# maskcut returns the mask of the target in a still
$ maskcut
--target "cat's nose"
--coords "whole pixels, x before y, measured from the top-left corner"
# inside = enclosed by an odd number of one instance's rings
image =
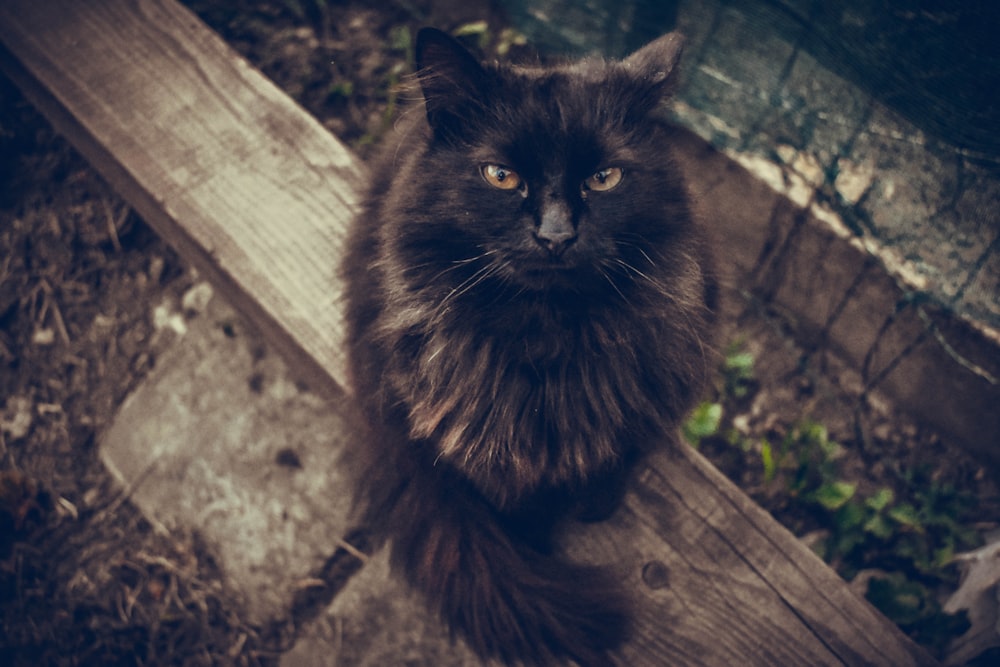
[[[539,231],[535,236],[536,241],[552,255],[556,257],[560,256],[566,249],[576,241],[577,237],[576,232],[560,232],[548,234],[543,234]]]
[[[571,245],[577,240],[577,232],[572,223],[571,215],[567,207],[561,202],[554,202],[546,206],[542,212],[540,225],[534,233],[535,240],[553,256],[558,257]]]

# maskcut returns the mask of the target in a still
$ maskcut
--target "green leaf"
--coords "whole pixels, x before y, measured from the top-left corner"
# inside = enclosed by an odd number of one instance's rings
[[[891,504],[894,498],[894,494],[892,490],[888,488],[882,488],[877,493],[870,497],[865,502],[865,506],[877,512],[881,511]]]
[[[917,530],[922,532],[923,528],[917,511],[911,504],[902,504],[891,508],[887,512],[887,516],[903,526]]]
[[[827,438],[825,434],[826,432],[824,427],[824,438],[819,442],[819,446],[827,462],[831,461],[839,457],[843,451],[843,447],[838,443]]]
[[[862,507],[857,503],[852,503],[848,502],[837,510],[834,519],[837,528],[840,533],[845,533],[851,531],[855,531],[862,526],[865,521],[866,515]]]
[[[751,353],[741,351],[742,343],[736,342],[728,346],[720,369],[723,377],[724,385],[724,390],[727,396],[741,398],[748,394],[754,374],[754,358]]]
[[[954,559],[954,548],[950,545],[946,545],[934,550],[931,562],[932,567],[939,569],[943,568],[950,564]]]
[[[395,50],[409,52],[413,47],[412,35],[408,26],[402,25],[392,29],[390,33],[390,47]]]
[[[842,558],[847,556],[858,546],[864,542],[864,534],[859,531],[849,531],[836,538],[831,546],[831,555],[841,556]]]
[[[685,438],[692,446],[697,446],[704,437],[715,435],[718,431],[722,416],[722,404],[705,402],[695,409],[684,423],[682,431]]]
[[[870,579],[866,598],[897,624],[911,624],[919,620],[926,614],[929,592],[923,585],[907,580],[905,576],[895,573],[886,578],[874,578]]]
[[[730,370],[739,371],[743,374],[749,375],[752,371],[754,364],[754,358],[752,354],[748,352],[734,353],[727,356],[724,363],[726,369]]]
[[[339,82],[335,82],[330,85],[328,89],[328,95],[332,97],[339,97],[348,98],[352,96],[354,92],[354,83],[351,81],[341,81]]]
[[[863,526],[864,531],[869,533],[883,540],[887,540],[892,536],[894,527],[885,517],[880,514],[876,514],[869,519]]]
[[[856,484],[843,481],[833,481],[835,482],[823,484],[813,494],[814,500],[827,509],[833,511],[841,507],[849,501],[854,494],[856,489]]]
[[[503,56],[507,54],[513,46],[522,46],[527,44],[527,37],[512,28],[504,28],[501,32],[497,49],[498,56]]]
[[[817,423],[810,423],[805,426],[801,435],[803,441],[816,444],[825,444],[828,440],[828,431],[824,425]]]
[[[466,23],[458,27],[453,31],[453,35],[457,37],[470,36],[478,36],[487,32],[489,28],[487,21],[483,20]]]
[[[489,24],[484,20],[464,24],[453,31],[453,35],[460,38],[465,37],[470,37],[475,38],[476,45],[483,50],[488,46],[490,39]]]
[[[772,447],[766,439],[761,442],[761,456],[763,467],[763,475],[766,482],[773,480],[776,474],[777,467],[773,455]]]

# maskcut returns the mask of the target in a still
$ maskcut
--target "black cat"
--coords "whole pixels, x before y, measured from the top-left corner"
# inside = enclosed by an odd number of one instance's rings
[[[549,542],[554,522],[567,515],[605,517],[622,490],[625,475],[645,451],[674,441],[676,429],[705,379],[715,289],[704,238],[692,219],[659,108],[671,88],[682,39],[667,34],[619,63],[593,59],[547,68],[481,64],[447,34],[427,28],[418,34],[416,56],[426,114],[413,113],[375,165],[368,199],[352,230],[346,267],[353,384],[373,430],[365,445],[369,467],[359,486],[367,523],[392,542],[393,566],[482,658],[534,665],[573,660],[582,665],[607,665],[628,632],[628,601],[609,571],[563,560]]]

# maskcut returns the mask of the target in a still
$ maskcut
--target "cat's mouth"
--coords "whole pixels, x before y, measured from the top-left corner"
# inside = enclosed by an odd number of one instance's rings
[[[542,289],[554,287],[569,287],[578,286],[583,277],[578,265],[573,262],[568,262],[561,258],[544,258],[525,262],[515,270],[514,279],[530,288]]]

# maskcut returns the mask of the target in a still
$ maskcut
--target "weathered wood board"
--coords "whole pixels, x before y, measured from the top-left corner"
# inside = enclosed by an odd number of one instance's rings
[[[336,277],[337,250],[364,177],[364,168],[333,136],[230,48],[187,9],[171,1],[25,2],[0,2],[0,55],[5,71],[52,122],[155,229],[222,290],[311,380],[331,387],[344,379],[340,287]]]
[[[332,393],[346,388],[341,341],[340,292],[335,269],[346,224],[354,208],[365,170],[340,144],[187,11],[171,0],[109,0],[95,4],[68,0],[8,0],[0,6],[0,63],[35,103],[163,236],[212,280],[228,300],[250,317],[298,370]],[[691,449],[682,449],[654,457],[627,498],[626,506],[609,522],[576,528],[569,537],[569,548],[581,558],[615,565],[639,601],[635,639],[624,650],[625,665],[924,665],[934,661],[850,589],[812,553]],[[362,597],[399,595],[397,582],[382,577]],[[337,611],[344,627],[361,621],[357,606],[345,605]],[[383,624],[426,623],[409,612],[381,617]]]

